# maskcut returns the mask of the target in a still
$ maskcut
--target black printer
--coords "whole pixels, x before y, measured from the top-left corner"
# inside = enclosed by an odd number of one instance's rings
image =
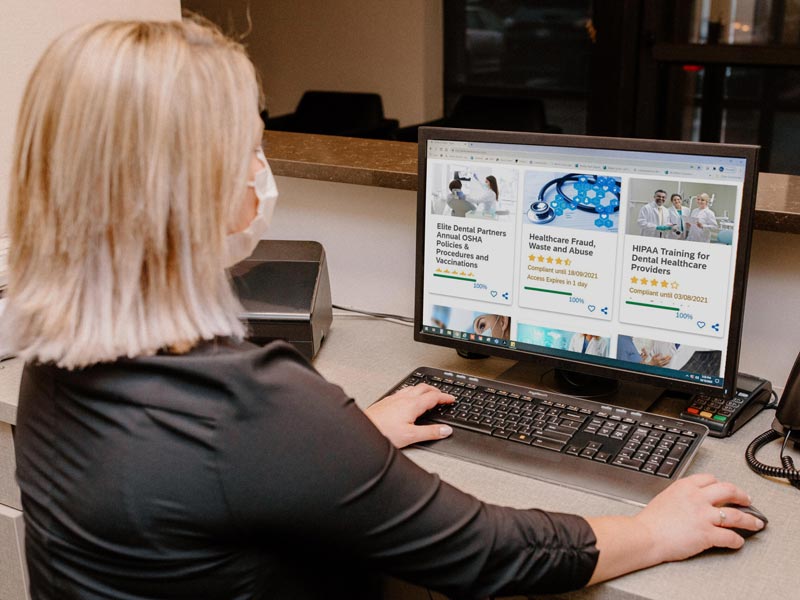
[[[315,356],[329,330],[332,320],[332,311],[330,285],[324,249],[320,243],[313,241],[295,241],[261,240],[251,256],[232,267],[231,272],[235,289],[244,308],[243,318],[249,329],[249,341],[262,345],[279,338],[292,344],[309,360]]]

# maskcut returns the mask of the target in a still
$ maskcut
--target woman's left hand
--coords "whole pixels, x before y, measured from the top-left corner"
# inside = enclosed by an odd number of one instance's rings
[[[452,428],[445,424],[415,425],[416,419],[425,412],[439,404],[450,404],[454,402],[454,397],[426,384],[421,384],[406,388],[386,397],[367,408],[364,412],[378,429],[385,436],[399,449],[414,443],[445,438],[452,433]]]

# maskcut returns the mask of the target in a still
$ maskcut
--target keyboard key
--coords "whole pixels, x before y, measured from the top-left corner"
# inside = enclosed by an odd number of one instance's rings
[[[512,433],[510,430],[503,429],[501,428],[496,428],[498,429],[494,429],[491,433],[492,436],[506,439],[509,438]]]
[[[569,427],[557,424],[548,424],[545,428],[546,430],[551,431],[562,433],[570,437],[575,433],[576,429]]]
[[[671,477],[678,465],[680,461],[673,459],[666,458],[655,475],[667,478]]]
[[[448,424],[465,429],[467,429],[478,432],[483,433],[491,434],[493,427],[485,426],[478,423],[473,423],[445,416],[436,416],[433,420],[438,423]]]
[[[668,458],[672,459],[679,460],[683,457],[688,450],[690,446],[683,444],[677,443],[668,454]]]
[[[565,434],[560,432],[554,431],[547,429],[537,431],[537,435],[544,438],[565,443],[571,439],[573,435]]]
[[[626,468],[638,471],[644,463],[644,461],[626,458],[621,457],[617,457],[612,463],[612,464]]]
[[[538,437],[533,440],[531,445],[542,448],[559,452],[563,449],[565,443],[558,442],[548,439]]]

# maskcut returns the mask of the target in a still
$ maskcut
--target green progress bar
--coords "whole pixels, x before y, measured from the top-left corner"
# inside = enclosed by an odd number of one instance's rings
[[[446,275],[437,273],[432,274],[436,277],[448,278],[453,279],[466,281],[475,282],[476,280],[477,279],[464,277],[450,275]]]
[[[525,286],[524,289],[526,290],[542,292],[555,294],[562,295],[571,296],[574,295],[570,292],[559,291],[541,288],[538,288]]]
[[[675,311],[679,311],[679,308],[675,307],[663,306],[652,304],[643,303],[632,301],[626,301],[626,304],[645,307],[651,308],[655,308],[665,310]]]

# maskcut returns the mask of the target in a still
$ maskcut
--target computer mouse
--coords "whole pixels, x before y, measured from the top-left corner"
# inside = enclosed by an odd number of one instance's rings
[[[748,506],[744,506],[730,503],[723,506],[726,507],[734,508],[743,512],[751,515],[761,520],[766,527],[768,520],[766,516],[762,512],[752,505]],[[745,539],[759,532],[758,530],[753,530],[731,527],[731,529]]]

